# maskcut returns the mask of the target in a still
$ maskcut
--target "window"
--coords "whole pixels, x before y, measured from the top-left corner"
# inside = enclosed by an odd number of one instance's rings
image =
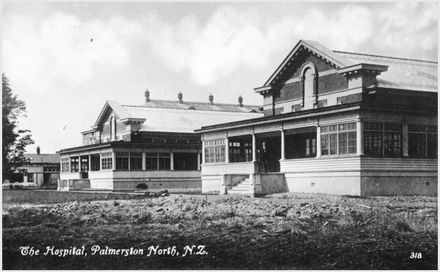
[[[367,155],[382,155],[382,151],[383,149],[382,145],[383,137],[383,125],[382,123],[370,122],[365,122],[364,125],[364,153]]]
[[[402,155],[402,124],[392,123],[366,122],[364,124],[364,151],[366,155],[373,155],[393,157],[400,156]]]
[[[303,104],[304,108],[308,109],[313,108],[314,98],[313,100],[314,92],[314,72],[312,68],[309,68],[305,70],[303,75],[304,79],[303,86],[304,90],[303,91]]]
[[[229,161],[232,162],[249,162],[253,160],[252,155],[252,139],[250,135],[249,137],[231,138],[229,140]]]
[[[105,170],[109,169],[113,169],[113,160],[112,156],[113,156],[112,152],[108,152],[106,153],[102,153],[101,155],[102,169]]]
[[[146,169],[149,170],[170,170],[170,153],[147,153],[146,156]]]
[[[88,156],[81,156],[80,159],[81,163],[80,168],[81,168],[81,172],[88,172],[88,166],[89,168],[88,161]]]
[[[115,156],[116,158],[116,170],[128,170],[129,168],[129,153],[127,152],[116,152]]]
[[[298,132],[291,134],[286,133],[285,138],[285,155],[286,159],[304,158],[311,157],[316,157],[316,131],[314,132],[308,132],[302,133]]]
[[[349,123],[334,125],[330,125],[321,127],[321,155],[339,155],[356,154],[357,145],[356,140],[356,122],[351,122],[353,123]]]
[[[437,126],[412,125],[408,125],[408,155],[411,157],[424,157],[435,158],[437,155]]]
[[[426,155],[426,146],[427,138],[426,127],[423,125],[408,125],[408,155],[412,157],[425,157]]]
[[[113,132],[113,116],[111,116],[110,119],[109,124],[110,136],[110,140],[113,140],[114,135]]]
[[[224,139],[220,139],[218,140],[214,140],[206,141],[205,144],[205,151],[204,149],[205,155],[205,163],[224,162],[225,162],[225,141]]]
[[[92,154],[90,155],[91,163],[91,171],[99,171],[100,169],[100,154]]]
[[[79,172],[79,158],[77,157],[71,157],[70,160],[70,166],[71,172]]]
[[[61,161],[61,171],[64,172],[69,172],[69,158],[62,158]]]
[[[437,158],[438,154],[438,142],[437,133],[438,129],[437,126],[427,126],[427,156],[430,158]]]
[[[158,169],[157,154],[158,153],[147,153],[146,156],[146,170],[156,170]]]
[[[321,129],[321,155],[333,155],[337,154],[337,126],[335,125],[332,125],[328,126],[323,126]]]
[[[159,166],[159,170],[170,170],[170,153],[160,153],[158,154]]]
[[[130,170],[142,170],[142,153],[138,153],[132,152],[130,154]]]
[[[338,126],[339,148],[339,154],[355,154],[356,152],[356,123],[350,123],[346,124],[341,124]]]
[[[401,156],[402,154],[402,125],[400,124],[388,123],[384,123],[384,155],[387,156]]]

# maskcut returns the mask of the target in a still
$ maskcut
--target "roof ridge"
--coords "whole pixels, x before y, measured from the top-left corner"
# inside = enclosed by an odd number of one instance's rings
[[[240,107],[238,103],[237,104],[225,103],[217,103],[211,104],[208,102],[204,102],[186,101],[182,101],[184,102],[180,104],[179,101],[169,100],[163,100],[159,99],[155,100],[152,99],[148,102],[168,102],[175,103],[179,105],[184,104],[200,104],[209,105],[216,106],[214,105],[225,106],[233,106]],[[145,105],[133,105],[121,104],[121,106],[138,107],[145,107]],[[243,107],[262,107],[259,105],[251,105],[243,104]]]
[[[403,60],[410,61],[414,61],[428,63],[436,64],[439,62],[427,60],[414,59],[401,57],[398,57],[388,56],[373,54],[361,53],[344,51],[334,50],[333,51],[333,52],[338,53],[348,54],[357,55],[370,56],[375,57],[379,57],[391,59]]]

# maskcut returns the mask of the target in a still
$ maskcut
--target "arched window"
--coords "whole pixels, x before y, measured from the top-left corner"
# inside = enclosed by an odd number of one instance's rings
[[[309,64],[304,65],[302,71],[303,92],[303,105],[304,109],[309,109],[313,108],[317,98],[317,91],[315,90],[317,87],[316,80],[317,82],[317,72],[313,64],[307,63]]]
[[[110,134],[110,140],[113,140],[114,137],[113,132],[113,119],[114,119],[112,115],[110,118],[109,126],[110,130],[109,128]]]
[[[113,138],[111,139],[115,140],[117,139],[116,136],[117,132],[117,128],[116,117],[113,116],[112,119],[112,133]]]

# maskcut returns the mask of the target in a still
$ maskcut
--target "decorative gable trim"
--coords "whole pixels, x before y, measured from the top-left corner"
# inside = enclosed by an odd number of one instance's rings
[[[116,101],[108,100],[105,104],[98,117],[95,123],[92,127],[92,129],[97,129],[102,126],[109,111],[113,111],[114,115],[116,115],[122,122],[127,123],[133,122],[134,123],[141,123],[145,122],[146,118],[136,118],[132,117],[130,113]]]
[[[257,88],[253,89],[257,92],[262,92],[264,87],[269,87],[274,84],[287,69],[295,60],[299,53],[306,51],[314,55],[323,60],[332,66],[336,69],[352,64],[336,54],[332,51],[316,42],[310,41],[300,40],[289,54],[275,71],[264,84],[262,87]]]

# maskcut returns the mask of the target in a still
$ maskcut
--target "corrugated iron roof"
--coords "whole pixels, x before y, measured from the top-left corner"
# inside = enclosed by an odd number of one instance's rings
[[[437,92],[438,85],[437,66],[438,66],[437,62],[411,59],[375,55],[338,51],[334,51],[334,53],[354,63],[364,63],[382,65],[388,66],[388,70],[377,77],[379,87],[383,87],[413,90]]]
[[[139,106],[121,105],[132,117],[139,118],[144,118],[147,120],[142,124],[141,131],[160,132],[176,132],[191,133],[203,126],[218,124],[228,122],[245,120],[246,119],[257,118],[263,116],[262,112],[257,113],[244,111],[223,110],[221,106],[217,105],[219,109],[212,108],[209,110],[192,110],[184,108],[169,108],[165,106],[170,106],[173,104],[163,104],[152,106],[149,101],[147,106]]]
[[[57,163],[57,165],[60,161],[60,157],[59,154],[24,154],[25,158],[29,159],[30,160],[30,164],[35,163],[40,163],[38,164],[45,163],[53,163],[53,164]]]
[[[262,106],[250,105],[243,105],[241,108],[237,103],[236,105],[232,104],[225,104],[196,102],[189,102],[183,101],[180,104],[179,101],[159,100],[152,100],[145,103],[140,107],[151,108],[176,109],[189,110],[215,111],[230,112],[240,112],[244,113],[255,112],[259,112],[262,110],[258,109]],[[136,115],[132,117],[137,117]]]

